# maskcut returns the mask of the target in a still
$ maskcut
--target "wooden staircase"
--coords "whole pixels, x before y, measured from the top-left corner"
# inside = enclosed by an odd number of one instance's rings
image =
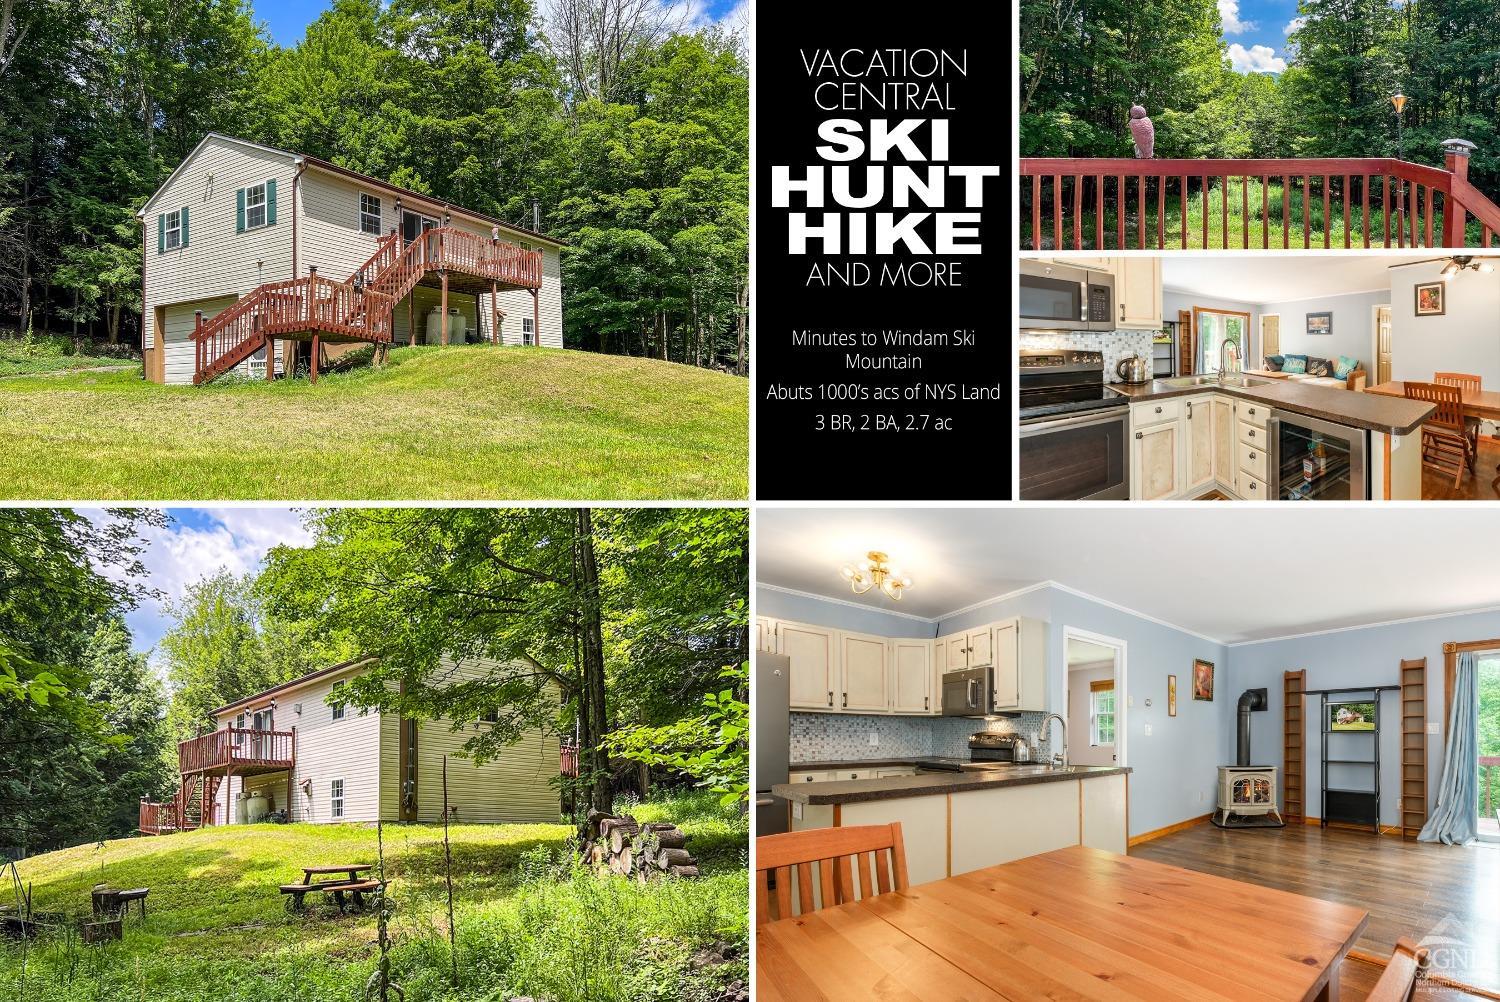
[[[270,344],[275,339],[294,340],[317,337],[332,341],[361,341],[379,345],[392,343],[394,307],[430,274],[437,273],[446,284],[450,272],[489,282],[491,290],[540,289],[542,278],[541,254],[496,239],[486,238],[452,227],[432,228],[403,247],[395,230],[380,239],[373,255],[344,282],[319,277],[314,268],[307,277],[263,284],[206,322],[199,313],[192,337],[195,343],[194,385],[203,384],[221,376],[265,347],[270,366]]]

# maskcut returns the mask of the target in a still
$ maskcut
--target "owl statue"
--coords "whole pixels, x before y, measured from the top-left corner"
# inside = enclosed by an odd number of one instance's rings
[[[1154,126],[1144,107],[1135,104],[1130,110],[1130,120],[1129,127],[1134,141],[1135,157],[1141,159],[1149,159],[1153,157],[1154,141]]]

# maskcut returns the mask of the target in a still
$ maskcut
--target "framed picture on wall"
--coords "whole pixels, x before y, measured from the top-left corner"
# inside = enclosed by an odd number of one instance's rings
[[[1306,334],[1311,335],[1331,335],[1331,312],[1315,312],[1306,314]]]
[[[1169,717],[1175,717],[1177,714],[1177,676],[1170,673],[1167,677],[1168,705],[1168,711]]]
[[[1446,283],[1440,282],[1419,283],[1414,286],[1415,303],[1415,315],[1419,317],[1424,316],[1439,316],[1445,314],[1446,294]]]
[[[1214,664],[1203,660],[1195,660],[1193,665],[1192,688],[1193,699],[1201,701],[1212,701],[1214,697]]]

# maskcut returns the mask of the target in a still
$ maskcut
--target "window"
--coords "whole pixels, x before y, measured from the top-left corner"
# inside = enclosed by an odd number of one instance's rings
[[[1115,692],[1113,679],[1090,682],[1090,744],[1094,746],[1113,745],[1115,741]]]
[[[336,682],[332,687],[331,694],[332,698],[331,705],[332,710],[331,715],[331,719],[336,720],[341,720],[345,718],[346,710],[346,705],[341,696],[343,690],[345,686],[345,682]]]
[[[533,345],[535,338],[534,323],[532,318],[522,318],[523,345]]]
[[[498,723],[498,710],[490,710],[482,713],[479,717],[479,722],[493,724]]]
[[[1242,367],[1246,367],[1247,334],[1250,317],[1248,313],[1212,310],[1194,306],[1193,311],[1194,322],[1199,337],[1200,355],[1196,363],[1198,372],[1211,374],[1219,372],[1223,342],[1233,343],[1235,355]]]
[[[243,729],[245,726],[246,718],[243,712],[237,715],[234,725],[236,729]]]
[[[335,779],[331,781],[330,798],[330,814],[332,818],[344,818],[344,779]]]
[[[267,219],[267,205],[266,184],[262,183],[245,188],[245,202],[246,208],[245,225],[248,230],[266,225]]]
[[[369,234],[380,235],[382,231],[381,199],[361,192],[360,197],[360,226],[361,232]]]
[[[178,210],[166,214],[165,233],[165,250],[177,249],[182,246],[182,211]]]

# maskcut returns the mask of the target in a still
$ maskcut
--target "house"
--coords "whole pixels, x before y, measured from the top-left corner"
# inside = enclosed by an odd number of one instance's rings
[[[549,782],[560,773],[559,738],[534,728],[497,758],[481,764],[454,756],[486,721],[467,722],[455,731],[451,721],[406,719],[329,699],[373,664],[371,659],[361,658],[322,669],[214,709],[217,729],[179,744],[180,791],[171,803],[142,802],[140,830],[153,834],[214,824],[244,823],[270,811],[287,811],[289,821],[323,823],[390,821],[441,822],[443,757],[448,756],[448,797],[453,819],[465,822],[555,822],[559,815],[559,791]],[[485,659],[455,663],[445,658],[443,667],[449,682],[478,677],[498,667]]]
[[[270,378],[305,367],[315,379],[318,368],[354,346],[484,342],[562,347],[561,241],[312,157],[210,132],[137,212],[143,227],[142,341],[146,378],[159,383],[201,383],[229,371]]]

